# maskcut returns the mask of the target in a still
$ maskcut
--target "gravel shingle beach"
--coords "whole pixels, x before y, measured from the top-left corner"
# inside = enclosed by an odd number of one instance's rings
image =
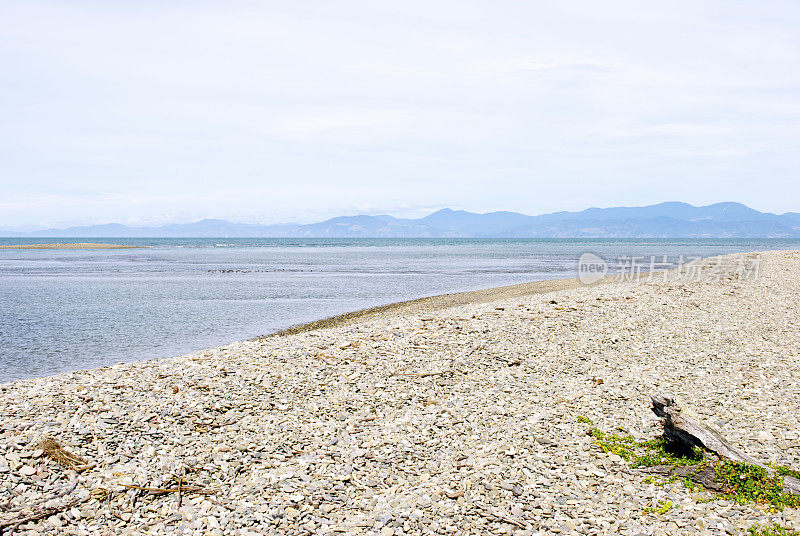
[[[16,527],[14,534],[433,534],[743,534],[748,527],[776,522],[800,530],[800,512],[789,508],[775,514],[762,505],[737,504],[703,491],[689,491],[681,481],[660,481],[616,455],[603,452],[587,433],[590,419],[598,429],[646,439],[658,436],[661,428],[648,403],[650,393],[670,392],[737,446],[760,460],[800,468],[800,251],[777,251],[706,259],[700,268],[586,287],[571,284],[543,293],[515,292],[428,307],[389,309],[309,330],[238,343],[166,360],[139,362],[0,385],[0,524],[41,516]],[[758,272],[742,271],[742,258],[758,265]]]

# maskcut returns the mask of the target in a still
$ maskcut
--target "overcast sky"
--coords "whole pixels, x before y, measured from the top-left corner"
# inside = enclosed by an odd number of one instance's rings
[[[112,222],[147,224],[215,217],[246,222],[313,221],[336,215],[373,212],[415,217],[445,206],[475,211],[512,210],[532,214],[597,206],[636,205],[672,200],[701,204],[732,200],[770,212],[800,211],[800,2],[694,1],[684,2],[397,0],[334,1],[0,0],[0,227]]]

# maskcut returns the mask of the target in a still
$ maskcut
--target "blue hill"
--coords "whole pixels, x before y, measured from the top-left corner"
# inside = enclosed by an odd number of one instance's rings
[[[685,237],[708,238],[722,237],[737,238],[800,238],[800,213],[773,214],[761,212],[739,203],[728,202],[699,206],[678,202],[666,202],[649,206],[631,207],[591,208],[577,212],[558,212],[534,216],[505,211],[476,213],[446,208],[419,219],[403,219],[385,215],[361,215],[336,217],[322,222],[307,224],[292,223],[269,225],[235,223],[217,219],[206,219],[193,223],[168,225],[157,227],[131,227],[116,223],[61,229],[50,229],[27,233],[4,232],[4,236],[53,237],[377,237],[410,238],[421,237],[444,238],[532,237],[577,238],[603,237],[612,238],[681,238]]]

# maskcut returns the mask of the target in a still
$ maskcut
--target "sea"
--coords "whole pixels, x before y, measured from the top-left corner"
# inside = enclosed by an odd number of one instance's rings
[[[692,258],[731,253],[778,249],[800,249],[800,240],[770,239],[333,239],[100,238],[0,238],[0,245],[46,242],[101,242],[137,246],[141,249],[91,250],[30,250],[0,249],[0,383],[137,360],[169,357],[266,335],[290,326],[362,308],[433,295],[556,278],[576,277],[578,258],[588,251],[609,262],[612,274],[632,258],[646,263],[653,259],[673,265]]]

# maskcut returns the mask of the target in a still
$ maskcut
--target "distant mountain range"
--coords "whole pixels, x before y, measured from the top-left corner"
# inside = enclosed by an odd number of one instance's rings
[[[27,233],[2,232],[3,236],[16,237],[310,237],[471,238],[733,238],[800,238],[800,213],[773,214],[760,212],[739,203],[728,202],[699,207],[679,202],[667,202],[640,207],[591,208],[578,212],[559,212],[535,216],[503,211],[480,214],[459,210],[443,209],[419,219],[403,219],[385,215],[343,216],[312,224],[278,224],[268,225],[235,223],[216,219],[205,219],[194,223],[165,225],[157,227],[132,227],[120,224],[111,224],[43,230]]]

